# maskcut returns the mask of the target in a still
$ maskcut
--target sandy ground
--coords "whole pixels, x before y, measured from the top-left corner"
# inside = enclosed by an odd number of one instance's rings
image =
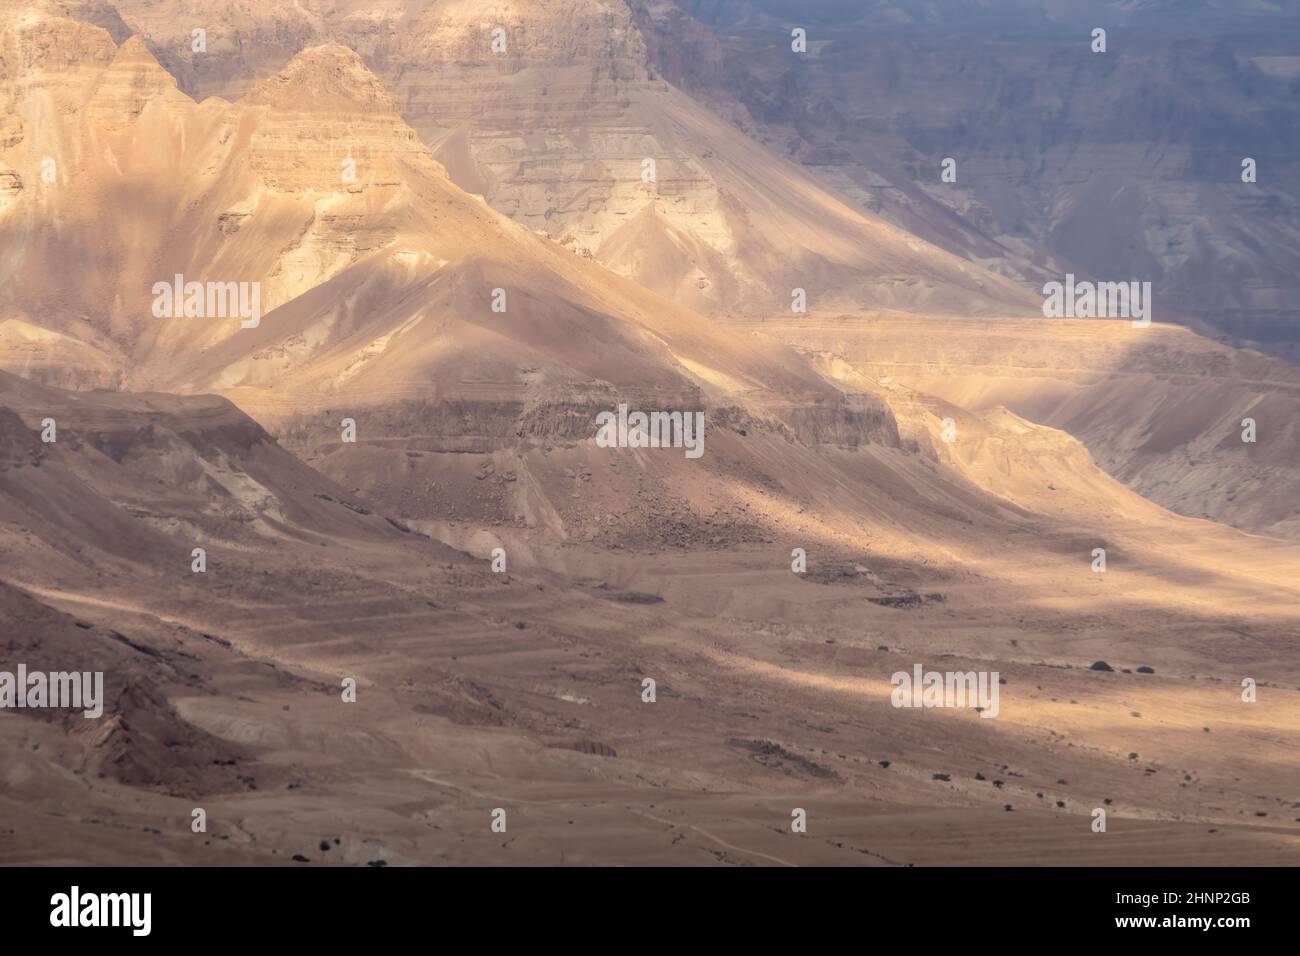
[[[1254,705],[1241,702],[1237,680],[1262,648],[1287,644],[1286,628],[1258,625],[1247,641],[1228,625],[1115,605],[1084,615],[1022,605],[1011,623],[995,584],[949,588],[944,605],[903,610],[871,606],[858,584],[798,579],[777,551],[702,555],[574,555],[574,568],[598,559],[605,576],[576,586],[551,572],[499,575],[467,570],[464,589],[422,588],[415,573],[380,599],[361,577],[338,593],[281,593],[254,606],[158,599],[136,609],[94,594],[31,588],[49,605],[152,642],[178,627],[205,627],[233,645],[203,654],[204,694],[171,694],[182,718],[211,736],[246,748],[237,792],[162,793],[60,768],[58,728],[18,717],[3,722],[5,827],[0,850],[6,863],[111,862],[287,863],[299,853],[316,865],[361,863],[858,865],[949,864],[1293,864],[1300,860],[1300,775],[1291,746],[1300,723],[1300,673],[1270,668]],[[999,717],[983,720],[970,710],[908,710],[889,705],[889,675],[919,662],[945,670],[996,669],[1002,677]],[[393,582],[403,578],[391,556],[357,554],[352,562]],[[357,703],[340,701],[340,676],[358,680]],[[188,830],[193,807],[207,811],[207,833]],[[792,809],[807,810],[807,834],[790,832]],[[1090,831],[1093,808],[1107,808],[1107,833]],[[641,680],[656,679],[656,702],[641,701]],[[489,828],[496,807],[508,814],[505,834]],[[1100,656],[1117,668],[1112,674],[1087,669]],[[1123,673],[1143,663],[1155,674]]]

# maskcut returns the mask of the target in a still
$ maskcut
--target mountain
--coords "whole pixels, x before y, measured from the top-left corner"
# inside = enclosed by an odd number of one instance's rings
[[[1218,3],[1056,3],[1037,0],[958,3],[897,2],[807,9],[806,5],[746,0],[634,4],[666,76],[862,207],[927,239],[1035,288],[1066,275],[1153,282],[1156,320],[1181,323],[1231,344],[1252,347],[1296,360],[1299,346],[1295,260],[1300,253],[1296,92],[1300,71],[1300,18],[1292,5],[1235,0]],[[790,52],[790,29],[800,24],[809,30],[807,56]],[[1091,52],[1094,27],[1108,29],[1106,53]],[[941,180],[942,162],[955,160],[956,182]],[[1243,182],[1245,159],[1254,160],[1254,182]]]
[[[98,51],[52,102],[36,63],[23,78],[20,115],[29,128],[61,110],[53,158],[65,178],[25,188],[0,221],[15,241],[6,245],[8,274],[24,280],[5,284],[4,361],[13,370],[48,383],[223,394],[270,426],[280,427],[297,448],[342,448],[344,419],[355,420],[364,454],[340,456],[354,470],[366,454],[386,459],[376,471],[424,478],[439,462],[418,457],[586,439],[597,414],[630,400],[634,408],[706,412],[722,431],[828,438],[850,445],[898,441],[880,399],[840,388],[779,343],[728,330],[518,225],[455,186],[408,126],[388,109],[388,97],[355,53],[336,45],[312,47],[233,105],[214,98],[197,105],[180,92],[138,39],[115,49],[107,34],[59,19],[44,35]],[[245,314],[177,316],[189,282],[203,283],[195,311],[208,312],[214,285],[221,304],[261,304]],[[43,150],[26,137],[2,156],[29,183]],[[81,261],[84,280],[71,285],[53,263]],[[542,506],[502,503],[507,521]],[[406,517],[430,517],[437,511],[414,509]]]
[[[327,3],[313,0],[265,12],[232,2],[127,3],[115,6],[192,96],[237,98],[308,46],[334,41],[358,52],[392,95],[399,110],[460,186],[520,222],[689,307],[705,311],[788,311],[796,287],[821,305],[867,302],[890,308],[969,308],[982,312],[1023,312],[1036,306],[1024,290],[846,203],[793,164],[765,149],[659,77],[647,61],[645,40],[623,0],[529,0],[486,7],[455,3]],[[204,52],[194,52],[185,23],[206,22],[211,39]],[[493,30],[499,30],[504,52],[493,52]]]
[[[197,105],[180,93],[138,39],[115,49],[107,35],[61,20],[50,35],[67,42],[97,43],[94,63],[51,102],[34,74],[24,77],[21,118],[46,130],[54,110],[65,111],[49,150],[27,136],[2,154],[22,185],[0,222],[7,236],[6,281],[3,301],[9,364],[31,377],[81,386],[107,384],[189,391],[217,389],[255,401],[323,404],[343,394],[370,404],[404,393],[436,394],[453,365],[466,381],[498,380],[517,392],[595,381],[689,391],[772,389],[792,397],[808,391],[828,394],[827,384],[785,351],[728,332],[508,220],[453,184],[408,127],[385,107],[389,100],[355,54],[337,45],[311,48],[233,105],[213,98]],[[217,305],[229,315],[176,317],[189,293],[171,296],[177,274],[186,282],[219,283]],[[84,280],[72,284],[50,263],[81,261]],[[38,176],[43,158],[53,159],[64,178],[47,185]],[[132,149],[143,136],[160,144],[156,152]],[[236,298],[260,314],[234,315]]]

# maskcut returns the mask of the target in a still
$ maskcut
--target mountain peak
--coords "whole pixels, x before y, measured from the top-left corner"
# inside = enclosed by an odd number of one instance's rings
[[[121,43],[118,49],[117,58],[119,62],[150,62],[157,64],[157,60],[141,36],[137,34],[132,34]]]
[[[141,37],[134,35],[125,40],[114,52],[111,60],[95,80],[93,97],[88,107],[104,129],[119,129],[138,118],[151,102],[175,103],[189,100],[178,88],[175,79],[160,63]],[[91,27],[98,33],[111,44],[108,34],[99,28]]]
[[[175,79],[160,62],[143,38],[137,34],[133,34],[124,40],[118,47],[109,68],[114,71],[123,71],[150,76],[156,79],[158,86],[176,88]]]
[[[284,69],[260,83],[244,97],[244,102],[254,105],[266,105],[303,112],[396,112],[395,107],[389,95],[358,54],[346,46],[336,43],[327,43],[304,49],[294,56]]]

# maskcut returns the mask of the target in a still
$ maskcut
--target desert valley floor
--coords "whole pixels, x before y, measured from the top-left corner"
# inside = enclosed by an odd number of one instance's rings
[[[107,670],[111,690],[106,721],[4,719],[1,853],[6,862],[158,862],[364,864],[660,863],[703,864],[1296,863],[1300,783],[1293,745],[1300,723],[1295,545],[1168,513],[1130,492],[1081,459],[1031,468],[1025,446],[1065,438],[998,414],[960,477],[931,466],[918,475],[901,451],[865,448],[836,454],[843,485],[810,479],[799,444],[763,433],[710,435],[712,455],[749,470],[750,484],[693,521],[668,506],[637,510],[637,495],[666,480],[647,451],[547,447],[498,455],[467,481],[503,492],[523,511],[544,494],[556,511],[580,510],[591,530],[564,542],[521,524],[388,520],[296,461],[228,404],[197,398],[163,412],[155,397],[53,392],[4,378],[8,407],[54,409],[81,447],[49,453],[13,422],[6,436],[6,651],[35,667],[43,658]],[[888,676],[917,662],[943,670],[996,670],[1005,681],[996,720],[967,711],[893,708]],[[277,504],[250,523],[235,501],[216,509],[183,489],[202,457],[275,492]],[[208,572],[193,575],[180,528],[209,546]],[[1112,556],[1105,575],[1090,571],[1090,548],[1100,540]],[[511,556],[508,574],[489,570],[493,546]],[[1259,680],[1258,703],[1241,702],[1243,676]],[[1108,832],[1090,831],[1092,808],[1108,808]],[[791,573],[791,548],[807,550],[808,572]],[[808,811],[808,833],[790,832],[794,807]],[[190,832],[193,808],[207,811],[208,833]],[[496,807],[508,811],[507,834],[488,827]],[[356,703],[341,701],[344,677],[358,681]],[[170,474],[142,495],[139,475]],[[656,701],[642,701],[643,678],[656,680]],[[111,506],[80,481],[122,496]],[[67,547],[71,527],[96,533]]]

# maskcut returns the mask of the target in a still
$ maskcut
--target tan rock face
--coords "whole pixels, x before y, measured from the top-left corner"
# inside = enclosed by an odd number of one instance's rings
[[[0,108],[0,149],[10,149],[22,141],[26,128],[19,104],[36,89],[61,108],[86,96],[86,85],[99,75],[96,67],[106,67],[117,55],[116,45],[104,31],[90,24],[54,16],[55,8],[52,3],[24,3],[9,15],[0,34]]]
[[[23,189],[22,177],[16,171],[9,169],[0,169],[0,209],[6,208],[17,201]]]
[[[94,83],[85,111],[86,118],[99,131],[114,132],[124,129],[137,121],[146,108],[175,117],[187,111],[192,104],[188,97],[179,91],[173,78],[162,69],[141,39],[133,36],[125,42]]]
[[[364,170],[366,183],[395,185],[399,175],[396,168],[406,161],[434,169],[414,131],[395,114],[391,99],[354,51],[337,45],[312,47],[297,56],[282,72],[262,82],[238,102],[241,107],[251,107],[275,121],[258,123],[249,145],[252,166],[261,181],[277,192],[359,190],[357,170]],[[354,232],[363,246],[365,227],[357,222]]]
[[[877,404],[869,416],[849,410],[843,393],[776,343],[754,344],[518,225],[451,182],[356,53],[333,43],[309,48],[234,104],[214,97],[198,105],[178,90],[140,41],[132,39],[105,61],[87,63],[57,107],[37,82],[20,90],[20,112],[49,138],[43,150],[27,141],[0,155],[12,172],[0,228],[23,236],[5,247],[4,284],[0,338],[7,366],[61,385],[221,391],[270,418],[345,401],[356,407],[426,400],[429,421],[451,421],[439,403],[480,402],[484,434],[567,434],[573,423],[547,409],[574,405],[589,424],[620,388],[639,390],[659,407],[742,406],[776,416],[772,428],[829,429],[849,441],[887,437],[889,417]],[[39,179],[46,157],[59,172],[50,183]],[[74,282],[57,264],[76,263]]]
[[[495,4],[384,2],[326,3],[310,0],[289,9],[260,10],[233,3],[142,3],[129,0],[118,7],[193,95],[236,98],[313,42],[335,41],[357,51],[392,95],[398,109],[459,185],[531,229],[546,234],[681,303],[705,311],[788,312],[795,287],[823,305],[936,306],[1006,311],[1033,307],[1022,290],[841,202],[793,165],[779,160],[655,75],[640,28],[623,0],[540,0]],[[207,51],[196,54],[188,40],[191,21],[208,30]]]

